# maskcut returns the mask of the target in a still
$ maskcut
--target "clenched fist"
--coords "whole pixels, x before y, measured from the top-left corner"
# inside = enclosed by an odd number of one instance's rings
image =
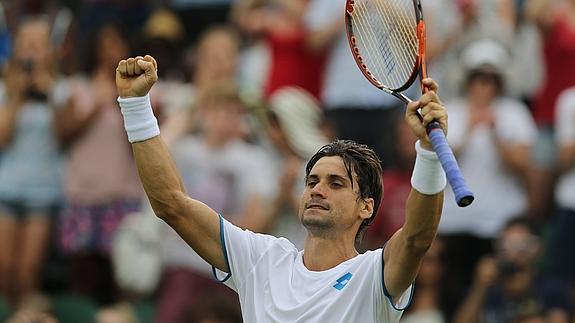
[[[422,147],[428,150],[432,151],[433,149],[428,137],[426,129],[428,124],[434,121],[438,121],[442,130],[447,136],[448,124],[448,117],[447,112],[440,100],[437,94],[438,90],[438,84],[431,79],[424,79],[423,84],[430,90],[422,96],[421,96],[419,100],[409,103],[406,110],[405,119],[412,131],[419,139]]]
[[[154,58],[147,54],[144,58],[140,56],[120,61],[116,70],[116,85],[119,96],[123,98],[145,96],[158,79],[157,72],[157,64]]]

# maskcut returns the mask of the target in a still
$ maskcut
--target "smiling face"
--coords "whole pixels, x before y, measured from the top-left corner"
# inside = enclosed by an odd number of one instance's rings
[[[309,173],[306,180],[306,186],[301,199],[299,213],[300,220],[310,234],[323,236],[332,235],[338,235],[344,232],[352,231],[354,236],[362,221],[370,217],[373,211],[373,199],[362,200],[359,196],[359,185],[354,171],[352,180],[349,176],[342,158],[338,156],[327,156],[318,160]]]

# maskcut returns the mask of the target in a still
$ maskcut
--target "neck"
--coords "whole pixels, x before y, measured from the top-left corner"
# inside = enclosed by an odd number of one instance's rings
[[[317,271],[322,271],[330,269],[340,264],[345,261],[355,257],[358,253],[354,245],[354,237],[351,239],[345,237],[345,235],[337,237],[330,237],[330,238],[314,236],[312,233],[308,233],[305,243],[303,259],[304,265],[308,270]]]

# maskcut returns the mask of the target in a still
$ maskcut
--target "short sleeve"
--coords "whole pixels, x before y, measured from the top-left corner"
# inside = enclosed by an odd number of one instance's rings
[[[468,128],[468,123],[469,115],[467,110],[461,100],[454,100],[445,104],[448,110],[449,117],[448,122],[449,129],[447,137],[449,143],[453,148],[457,148],[461,146],[466,137],[465,133]]]
[[[308,7],[307,12],[305,18],[305,23],[308,29],[312,31],[316,31],[323,28],[331,23],[335,20],[343,17],[344,11],[345,1],[341,0],[312,0]]]
[[[395,302],[387,290],[385,283],[385,263],[383,259],[383,248],[379,256],[381,263],[381,283],[384,295],[386,300],[389,304],[395,311],[399,311],[401,312],[407,309],[410,305],[413,297],[414,289],[414,283],[411,284]]]
[[[495,108],[496,114],[496,128],[497,134],[502,141],[507,144],[515,144],[530,145],[535,141],[537,134],[537,129],[534,121],[527,107],[522,103],[518,101],[509,99],[505,99],[498,104]]]
[[[220,216],[220,236],[223,249],[229,269],[229,273],[224,273],[218,270],[214,269],[214,274],[219,281],[224,283],[237,292],[242,290],[245,279],[251,272],[261,258],[270,247],[275,242],[279,239],[269,235],[254,233],[248,230],[244,230],[232,224]]]
[[[64,79],[59,79],[56,83],[52,90],[52,101],[55,106],[59,108],[64,106],[67,103],[71,96],[71,81]]]
[[[575,88],[571,88],[564,91],[559,97],[557,102],[556,113],[555,128],[556,142],[560,145],[570,145],[575,144]]]

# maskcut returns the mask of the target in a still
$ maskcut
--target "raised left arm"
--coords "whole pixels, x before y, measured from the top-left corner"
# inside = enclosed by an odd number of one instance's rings
[[[446,182],[443,170],[436,155],[432,150],[425,128],[427,124],[434,120],[439,121],[443,130],[447,133],[447,113],[437,94],[438,85],[428,78],[424,82],[430,90],[418,100],[408,105],[405,119],[418,139],[416,164],[412,178],[412,189],[407,201],[405,222],[402,228],[395,233],[386,246],[384,253],[384,284],[389,294],[395,299],[401,296],[414,280],[417,275],[422,259],[434,240],[437,230],[443,205],[443,190]]]

